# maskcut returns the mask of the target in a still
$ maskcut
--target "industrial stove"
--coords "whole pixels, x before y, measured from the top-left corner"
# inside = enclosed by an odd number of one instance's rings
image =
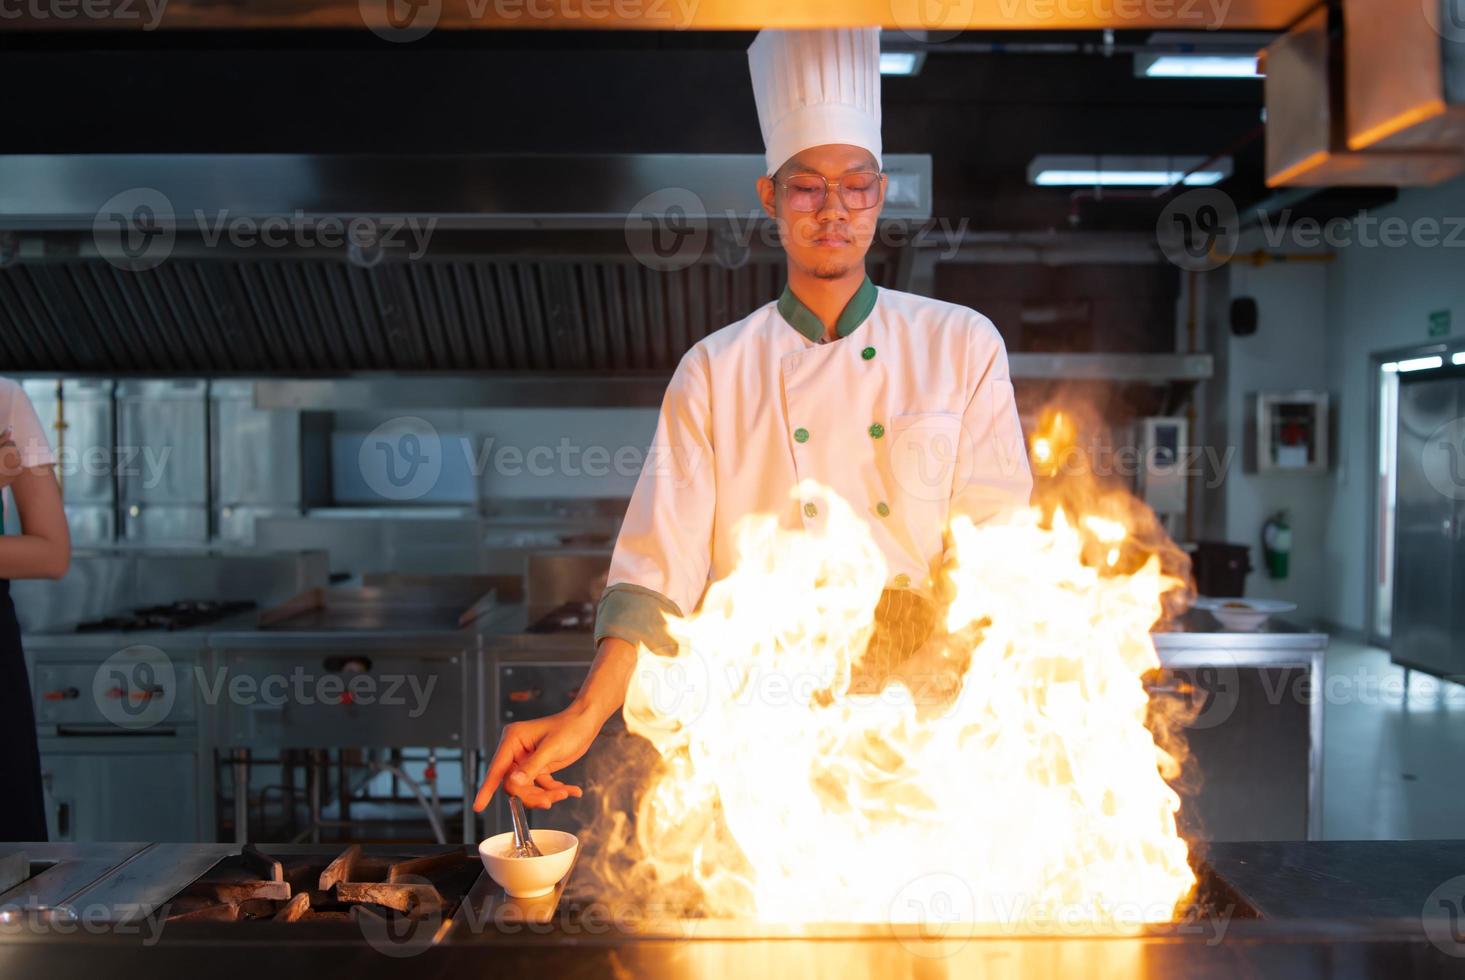
[[[258,978],[262,971],[420,977],[518,971],[557,976],[840,975],[845,978],[903,975],[960,976],[995,968],[1008,975],[1052,975],[1058,971],[1147,976],[1460,976],[1465,973],[1465,935],[1460,916],[1465,889],[1465,841],[1428,842],[1300,842],[1211,844],[1195,862],[1202,883],[1193,906],[1174,921],[1122,935],[1018,934],[997,924],[973,927],[939,918],[915,926],[881,923],[788,927],[752,922],[677,917],[668,909],[586,891],[574,870],[550,897],[522,902],[506,898],[485,874],[472,847],[353,845],[340,851],[315,845],[0,845],[0,913],[0,969],[6,976],[107,977],[194,975]]]
[[[76,633],[97,633],[155,631],[171,632],[214,624],[256,608],[256,602],[245,600],[180,600],[162,604],[142,607],[80,622],[75,627]]]

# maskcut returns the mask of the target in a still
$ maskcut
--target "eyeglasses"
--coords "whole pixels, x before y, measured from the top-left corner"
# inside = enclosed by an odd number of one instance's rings
[[[874,207],[879,203],[882,174],[872,171],[861,171],[847,174],[833,182],[818,174],[796,174],[784,180],[775,182],[783,184],[785,191],[785,198],[791,210],[798,212],[817,212],[824,207],[830,188],[837,187],[844,205],[851,210],[864,210]]]

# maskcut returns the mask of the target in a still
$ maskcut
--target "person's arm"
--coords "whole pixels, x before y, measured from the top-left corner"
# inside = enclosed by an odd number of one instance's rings
[[[20,518],[21,534],[0,536],[0,579],[60,579],[69,568],[71,550],[69,532],[59,487],[52,466],[23,468],[16,447],[12,444],[0,446],[0,488],[9,485]]]
[[[553,774],[582,758],[605,723],[622,706],[637,659],[637,648],[622,639],[608,636],[600,641],[589,675],[571,705],[557,714],[506,726],[474,803],[474,809],[481,812],[501,785],[531,808],[546,808],[570,796],[581,796],[581,788],[555,780]]]
[[[969,359],[969,374],[975,382],[963,413],[956,474],[949,509],[949,520],[965,515],[978,525],[1029,505],[1033,485],[1004,344],[992,323],[976,314],[979,323],[975,324]]]
[[[675,648],[665,629],[666,618],[694,609],[706,585],[710,564],[715,492],[710,431],[708,373],[705,355],[696,347],[686,355],[668,385],[652,446],[635,488],[613,554],[607,587],[599,605],[595,632],[597,653],[589,675],[572,705],[555,715],[506,726],[473,807],[481,812],[501,786],[529,807],[544,808],[580,792],[580,788],[557,781],[553,774],[581,759],[606,721],[622,707],[642,645],[654,653]]]

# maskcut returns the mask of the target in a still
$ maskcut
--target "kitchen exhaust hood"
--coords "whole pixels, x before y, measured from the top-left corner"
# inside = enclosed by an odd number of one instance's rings
[[[1431,186],[1465,172],[1465,95],[1461,90],[1459,58],[1447,14],[1453,4],[1444,0],[1403,0],[1346,0],[1338,6],[1320,6],[1270,45],[1264,53],[1267,124],[1267,181],[1269,186]]]
[[[132,202],[113,199],[140,191],[152,192],[154,205],[166,205],[179,233],[205,231],[208,219],[277,216],[398,216],[431,219],[444,229],[619,229],[636,216],[676,210],[689,219],[736,224],[761,217],[753,183],[765,171],[762,154],[358,155],[77,154],[0,156],[0,229],[92,230],[99,216]],[[882,221],[925,220],[931,214],[931,159],[925,154],[888,154],[884,160],[890,183]]]
[[[359,371],[668,372],[691,343],[778,296],[784,281],[784,257],[753,193],[762,155],[481,156],[77,156],[0,156],[0,366],[6,373],[216,375],[317,375]],[[889,155],[889,199],[868,265],[876,283],[896,285],[931,211],[931,161],[925,155]]]

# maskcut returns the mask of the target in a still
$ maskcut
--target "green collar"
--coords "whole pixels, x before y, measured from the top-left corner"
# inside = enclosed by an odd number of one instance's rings
[[[787,286],[777,304],[778,311],[788,323],[811,341],[818,343],[825,333],[825,327],[819,318]],[[840,338],[848,336],[866,320],[876,304],[878,289],[867,276],[840,314],[836,322],[836,335]]]

